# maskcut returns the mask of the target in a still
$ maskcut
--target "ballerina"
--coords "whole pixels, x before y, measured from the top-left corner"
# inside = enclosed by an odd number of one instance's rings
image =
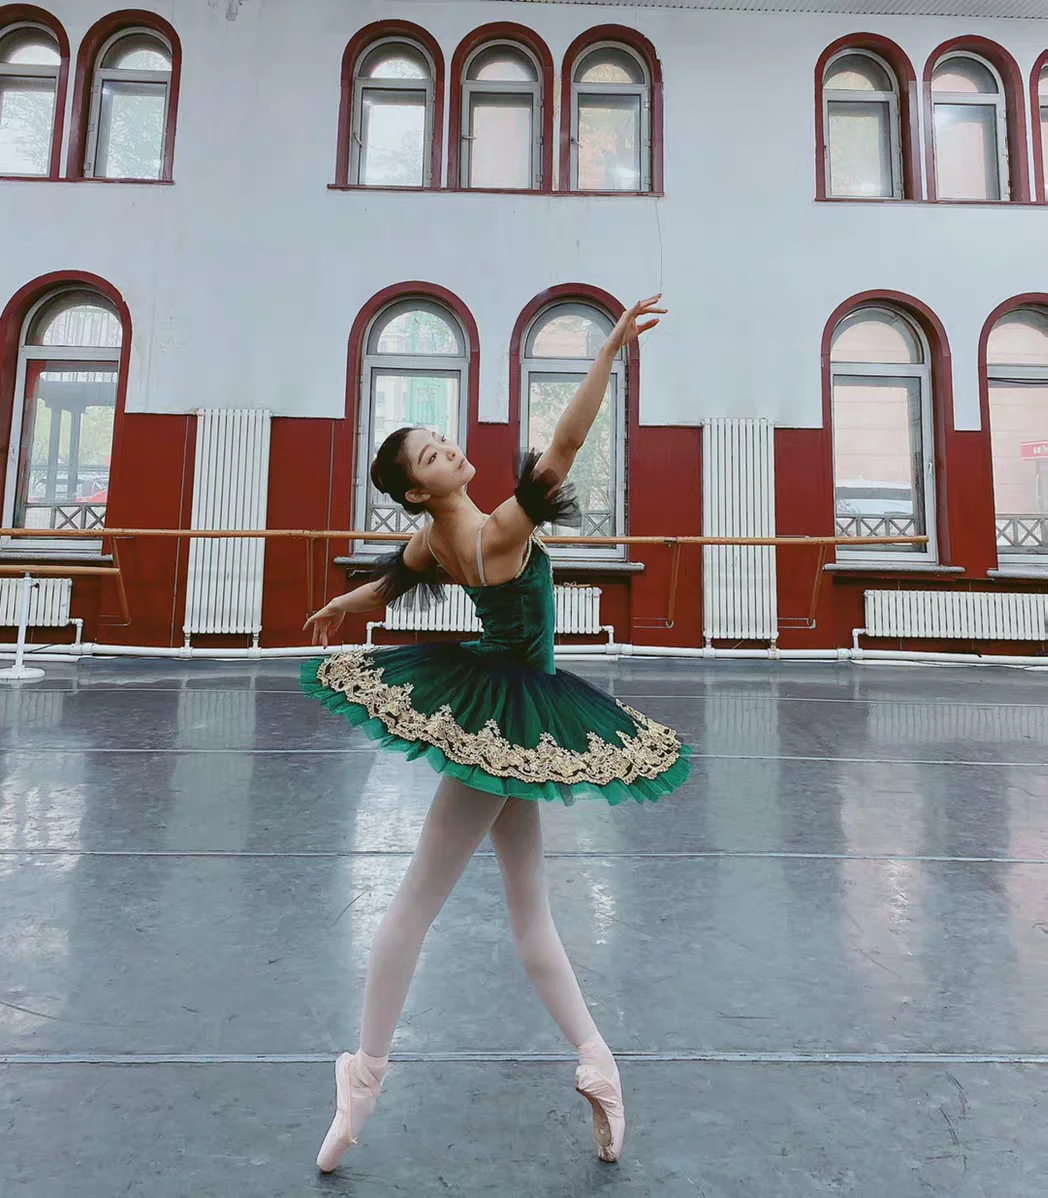
[[[372,483],[411,513],[429,515],[424,527],[381,561],[374,579],[331,601],[306,622],[314,643],[327,647],[347,613],[362,613],[399,599],[425,607],[443,596],[440,571],[462,586],[475,604],[484,631],[477,640],[400,645],[340,652],[303,664],[302,687],[385,748],[428,760],[441,777],[411,862],[378,931],[369,956],[358,1049],[340,1054],[335,1063],[336,1111],[316,1161],[327,1172],[357,1139],[381,1091],[392,1040],[427,931],[485,835],[490,836],[503,879],[514,943],[529,978],[550,1014],[577,1052],[576,1089],[591,1103],[597,1155],[606,1162],[618,1160],[626,1131],[621,1085],[615,1058],[595,1025],[552,919],[542,846],[539,800],[654,801],[678,787],[688,775],[691,751],[673,731],[553,663],[555,613],[551,563],[535,527],[548,522],[579,523],[574,487],[565,481],[599,411],[617,353],[660,320],[659,294],[624,311],[557,424],[549,449],[528,452],[519,465],[514,495],[485,516],[465,493],[477,470],[451,439],[428,428],[402,427],[384,440],[371,467]]]

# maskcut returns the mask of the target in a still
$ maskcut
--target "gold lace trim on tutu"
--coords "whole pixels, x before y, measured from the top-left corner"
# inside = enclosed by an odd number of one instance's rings
[[[538,743],[533,749],[512,744],[502,734],[496,721],[490,718],[478,733],[467,732],[456,721],[447,703],[429,716],[417,711],[411,704],[412,683],[397,685],[382,683],[383,669],[373,664],[368,650],[353,650],[327,658],[318,669],[318,682],[366,708],[370,717],[380,719],[390,733],[409,741],[426,741],[438,747],[448,758],[460,764],[478,766],[493,776],[512,777],[528,782],[587,783],[602,785],[618,780],[628,784],[639,778],[654,779],[679,758],[680,746],[676,733],[616,699],[615,703],[632,718],[638,729],[635,737],[617,729],[622,746],[610,744],[593,732],[588,733],[589,748],[581,752],[561,747],[549,732],[542,732]]]

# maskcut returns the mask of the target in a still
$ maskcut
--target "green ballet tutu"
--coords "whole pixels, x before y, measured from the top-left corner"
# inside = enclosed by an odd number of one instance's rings
[[[689,775],[691,750],[674,732],[566,670],[549,673],[497,655],[477,653],[455,642],[432,642],[344,652],[302,663],[302,689],[359,728],[383,748],[404,753],[409,760],[423,756],[434,769],[480,791],[500,796],[573,802],[578,798],[604,798],[610,803],[655,801],[679,787]]]

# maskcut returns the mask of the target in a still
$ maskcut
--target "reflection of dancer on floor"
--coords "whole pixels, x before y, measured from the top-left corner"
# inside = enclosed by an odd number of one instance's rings
[[[427,513],[432,522],[382,563],[379,578],[333,600],[307,622],[315,642],[327,646],[347,612],[364,612],[400,596],[424,602],[439,595],[438,564],[473,597],[485,632],[478,642],[439,642],[344,652],[308,664],[303,673],[304,688],[389,748],[425,757],[443,774],[409,868],[376,935],[368,963],[358,1052],[336,1061],[337,1110],[316,1163],[328,1172],[363,1128],[379,1094],[393,1036],[426,933],[485,834],[489,834],[502,872],[514,942],[530,980],[561,1030],[578,1051],[577,1088],[592,1103],[598,1155],[607,1162],[618,1159],[625,1128],[620,1082],[614,1057],[595,1026],[551,917],[536,798],[572,800],[580,795],[648,801],[678,786],[686,775],[688,747],[679,745],[675,733],[553,664],[553,596],[549,558],[534,533],[537,523],[578,517],[570,485],[562,485],[596,418],[619,350],[658,322],[657,295],[623,313],[557,425],[552,444],[541,456],[527,454],[514,495],[485,517],[465,493],[476,470],[453,441],[426,428],[404,428],[386,438],[371,469],[372,482],[414,514]]]

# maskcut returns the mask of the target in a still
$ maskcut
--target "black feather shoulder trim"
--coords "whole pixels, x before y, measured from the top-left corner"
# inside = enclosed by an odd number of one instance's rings
[[[582,519],[574,484],[565,482],[558,485],[552,479],[535,476],[535,467],[541,455],[536,449],[529,449],[518,461],[516,470],[517,480],[514,494],[518,502],[529,518],[535,524],[555,523],[565,525],[581,525]]]
[[[389,605],[403,596],[402,608],[425,611],[444,600],[444,587],[439,581],[439,566],[432,558],[430,564],[423,572],[417,572],[407,566],[404,559],[407,541],[392,552],[388,553],[377,560],[372,581],[376,583],[379,597]]]

